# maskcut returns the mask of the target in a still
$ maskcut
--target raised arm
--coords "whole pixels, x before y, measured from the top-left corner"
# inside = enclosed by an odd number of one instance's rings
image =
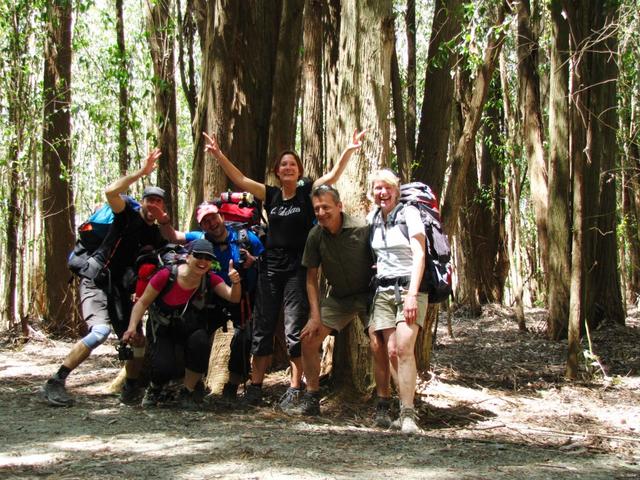
[[[207,141],[205,147],[205,151],[213,156],[232,183],[241,189],[252,194],[261,201],[265,201],[266,192],[266,188],[264,184],[255,181],[245,176],[222,152],[216,138],[213,134],[209,135],[203,131],[203,134]]]
[[[156,167],[156,161],[161,156],[161,152],[159,148],[156,148],[150,152],[142,168],[131,174],[124,176],[112,183],[105,189],[105,193],[107,201],[114,213],[118,213],[124,210],[126,205],[125,200],[120,196],[128,190],[130,186],[141,178],[150,174]]]
[[[360,148],[361,148],[363,139],[368,130],[366,129],[360,132],[356,129],[353,134],[352,141],[345,149],[342,153],[339,159],[330,171],[315,181],[313,185],[314,188],[324,184],[328,184],[333,185],[338,181],[353,153]]]

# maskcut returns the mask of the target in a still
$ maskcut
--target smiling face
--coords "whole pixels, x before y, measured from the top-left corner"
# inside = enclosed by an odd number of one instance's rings
[[[211,265],[213,261],[213,257],[207,254],[197,253],[192,253],[187,256],[187,264],[191,270],[195,270],[198,274],[203,275],[209,270],[211,269]]]
[[[200,222],[200,226],[203,231],[208,234],[213,238],[217,240],[223,240],[226,236],[226,229],[224,223],[224,218],[218,213],[210,213],[205,216]]]
[[[337,233],[341,226],[342,220],[341,212],[342,212],[342,202],[336,202],[333,196],[329,193],[322,193],[321,195],[312,195],[312,202],[315,214],[319,224],[333,234]]]
[[[165,206],[164,201],[160,196],[150,195],[143,198],[140,204],[141,206],[141,212],[143,217],[146,222],[150,224],[154,222],[156,218],[149,210],[149,206],[157,207],[160,211],[164,211]]]
[[[301,175],[299,166],[296,157],[290,153],[285,153],[280,159],[276,173],[276,175],[281,182],[297,182]]]
[[[383,180],[375,180],[372,185],[372,191],[374,203],[380,207],[385,214],[389,212],[398,204],[399,192],[397,187]]]

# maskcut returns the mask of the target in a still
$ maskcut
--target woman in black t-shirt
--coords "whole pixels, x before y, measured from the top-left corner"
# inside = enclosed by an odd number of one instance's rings
[[[306,292],[306,269],[300,265],[307,235],[313,224],[314,216],[310,195],[313,188],[323,184],[334,184],[340,177],[354,151],[360,148],[366,130],[359,132],[355,130],[351,141],[332,170],[315,181],[303,180],[303,166],[300,158],[293,150],[285,150],[276,157],[272,170],[280,183],[279,187],[257,182],[247,177],[222,153],[215,137],[204,134],[207,141],[205,148],[215,159],[235,186],[251,193],[264,204],[269,223],[266,242],[266,249],[259,267],[259,280],[253,317],[251,383],[246,390],[243,402],[258,406],[262,401],[262,382],[273,352],[273,339],[280,310],[284,305],[284,318],[285,334],[291,367],[291,384],[279,405],[285,409],[293,403],[301,393],[302,362],[301,355],[300,333],[308,318],[308,302]]]

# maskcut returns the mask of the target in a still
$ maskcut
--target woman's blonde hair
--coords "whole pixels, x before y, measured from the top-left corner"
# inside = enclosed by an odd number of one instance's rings
[[[398,198],[400,194],[400,180],[396,174],[389,169],[381,169],[372,173],[369,177],[369,187],[367,195],[369,200],[374,201],[373,188],[375,181],[381,181],[389,185],[395,189],[398,193]]]

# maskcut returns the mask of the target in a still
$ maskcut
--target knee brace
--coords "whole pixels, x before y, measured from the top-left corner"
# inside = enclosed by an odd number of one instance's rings
[[[108,337],[111,332],[111,327],[108,325],[95,325],[91,330],[81,341],[91,350],[96,348],[107,340]]]

